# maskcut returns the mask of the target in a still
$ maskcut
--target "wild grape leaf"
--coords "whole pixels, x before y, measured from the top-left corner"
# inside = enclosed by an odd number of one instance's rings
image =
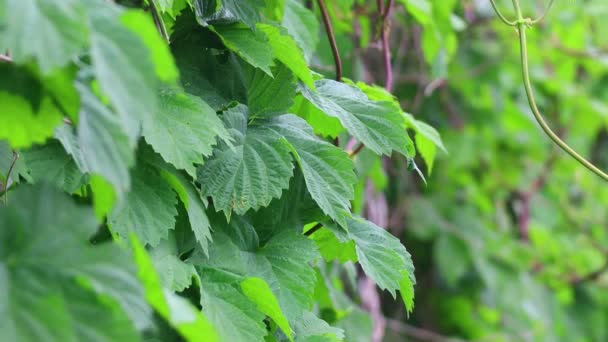
[[[35,186],[21,186],[14,191],[7,206],[0,208],[0,269],[3,275],[0,279],[0,328],[7,340],[33,340],[60,341],[81,339],[91,333],[103,340],[111,341],[121,337],[134,336],[135,327],[141,329],[148,325],[150,314],[149,309],[143,297],[143,292],[134,275],[135,269],[124,252],[114,244],[104,244],[93,248],[88,239],[97,229],[95,218],[89,209],[75,205],[67,195],[60,193],[49,185]],[[122,310],[115,319],[126,313],[132,322],[128,323],[121,319],[90,320],[91,314],[110,315],[117,310]],[[96,295],[107,295],[111,300],[96,301]],[[114,305],[115,300],[122,309]],[[83,282],[90,286],[82,287]]]
[[[292,160],[288,146],[282,136],[262,125],[258,126],[247,126],[247,107],[239,105],[224,112],[223,119],[225,125],[234,140],[233,148],[225,144],[220,144],[215,150],[213,156],[200,167],[198,173],[198,180],[201,184],[203,195],[211,197],[217,211],[222,210],[229,216],[232,211],[240,215],[252,208],[256,210],[263,206],[267,206],[273,198],[280,197],[282,190],[286,188],[292,175]]]
[[[197,19],[200,24],[204,26],[217,23],[228,23],[241,22],[247,25],[250,29],[255,29],[255,24],[261,21],[259,10],[265,4],[260,0],[249,0],[245,1],[239,0],[197,0],[194,2],[197,15]]]
[[[349,216],[350,202],[354,196],[353,186],[358,181],[353,169],[353,162],[344,151],[315,137],[310,126],[302,119],[294,115],[284,115],[273,119],[268,127],[285,137],[290,144],[296,159],[303,173],[308,190],[321,209],[332,218],[341,224],[345,224],[344,217]]]
[[[371,222],[364,219],[355,217],[347,219],[346,227],[348,231],[348,235],[355,243],[358,260],[366,274],[382,289],[388,290],[394,298],[396,295],[396,289],[400,291],[403,300],[408,311],[413,310],[413,286],[416,282],[414,274],[414,267],[410,255],[398,239],[385,230]]]
[[[0,63],[0,103],[2,103],[2,122],[0,126],[0,139],[8,141],[13,148],[21,148],[28,147],[34,143],[41,143],[53,135],[54,128],[60,124],[63,116],[54,99],[50,93],[46,92],[41,82],[25,68],[6,63]]]
[[[214,110],[203,101],[196,97],[177,90],[167,90],[162,91],[158,110],[151,119],[144,121],[143,126],[143,133],[146,140],[165,160],[179,169],[185,170],[194,177],[196,169],[195,164],[202,164],[205,156],[211,155],[212,148],[216,143],[217,137],[228,141],[229,136],[221,121],[217,116]]]
[[[69,193],[76,191],[82,185],[85,180],[84,175],[79,169],[73,159],[64,149],[59,141],[55,140],[51,140],[43,145],[37,145],[27,150],[20,152],[20,158],[27,166],[27,172],[31,178],[32,182],[38,183],[41,182],[48,182]]]
[[[135,262],[139,270],[138,275],[144,287],[146,299],[159,315],[162,317],[184,337],[188,341],[206,341],[213,342],[220,341],[216,330],[202,313],[187,300],[170,291],[163,289],[159,278],[154,269],[153,263],[144,248],[134,235],[131,235],[131,246],[133,250]]]
[[[117,7],[105,2],[98,3],[90,7],[91,43],[90,51],[94,75],[99,83],[101,91],[106,95],[120,117],[120,123],[130,139],[132,145],[134,145],[141,131],[141,122],[153,120],[151,116],[157,109],[157,90],[158,80],[155,74],[150,52],[142,40],[121,22],[121,16],[125,13]]]
[[[180,259],[176,241],[174,234],[169,234],[168,239],[161,241],[159,245],[151,249],[149,253],[155,268],[164,286],[169,289],[176,292],[180,292],[191,285],[192,279],[196,274],[196,272],[193,265],[186,263]]]
[[[313,233],[310,237],[316,244],[321,254],[326,261],[338,260],[341,264],[349,261],[356,262],[357,258],[355,244],[341,228],[335,227],[336,228],[325,229],[321,229]]]
[[[304,311],[312,306],[313,300],[314,285],[316,281],[316,275],[310,263],[318,258],[318,253],[312,241],[304,237],[296,230],[285,230],[272,237],[266,242],[261,244],[255,228],[242,217],[234,217],[230,223],[220,222],[213,223],[217,230],[214,236],[214,243],[210,245],[209,256],[196,252],[192,256],[191,261],[197,268],[203,277],[210,272],[220,278],[239,283],[247,278],[254,277],[264,280],[277,298],[281,310],[291,325],[303,317]]]
[[[176,205],[177,201],[175,194],[165,179],[161,177],[158,171],[147,165],[139,165],[132,171],[132,188],[125,196],[121,198],[108,217],[108,222],[113,232],[125,238],[132,232],[145,244],[149,244],[153,247],[158,245],[161,239],[166,239],[169,231],[175,227],[175,217],[177,213]]]
[[[43,73],[47,74],[54,69],[68,64],[74,56],[81,52],[88,40],[88,30],[86,24],[86,12],[81,0],[68,0],[57,2],[52,2],[44,0],[4,0],[0,6],[0,23],[5,24],[0,26],[0,50],[8,49],[11,53],[12,58],[18,63],[25,63],[31,59],[35,59]]]
[[[295,327],[297,336],[296,342],[333,342],[342,341],[344,338],[344,331],[338,328],[332,327],[325,321],[317,317],[313,313],[306,311],[301,320],[297,322]]]
[[[273,76],[270,68],[273,64],[273,53],[267,38],[261,31],[253,31],[249,28],[241,24],[236,23],[234,24],[213,26],[212,30],[217,33],[226,47],[238,55],[251,65],[260,69],[270,76]]]
[[[246,90],[242,81],[243,77],[240,63],[237,56],[230,52],[218,55],[213,53],[211,49],[200,48],[196,50],[193,46],[205,47],[210,45],[210,37],[195,31],[187,30],[188,34],[183,37],[176,36],[171,45],[172,51],[180,72],[183,87],[189,93],[200,97],[216,111],[222,110],[225,106],[234,101],[246,103]],[[177,19],[176,24],[187,26],[189,18],[182,14]]]
[[[133,146],[118,116],[103,104],[90,90],[81,84],[77,84],[81,98],[81,108],[77,130],[77,137],[70,136],[69,132],[63,131],[64,136],[61,140],[66,150],[73,155],[82,172],[88,172],[101,175],[111,183],[119,192],[123,192],[130,188],[129,168],[134,164]]]
[[[183,204],[187,212],[189,222],[195,238],[205,253],[207,253],[208,247],[208,243],[212,241],[211,228],[205,209],[205,205],[202,200],[196,187],[176,170],[168,168],[163,168],[161,174],[168,182],[176,193]]]
[[[369,149],[379,154],[390,155],[394,150],[406,156],[411,156],[415,153],[413,144],[406,131],[405,120],[399,111],[389,102],[378,102],[370,101],[366,95],[354,86],[330,80],[324,79],[316,82],[317,94],[301,86],[301,93],[309,101],[328,116],[337,118],[346,129]]]
[[[316,87],[313,79],[311,70],[308,68],[307,63],[301,50],[291,36],[287,33],[285,29],[281,27],[268,24],[258,24],[256,27],[266,35],[271,46],[274,57],[287,66],[302,82],[312,89]]]
[[[265,118],[283,114],[289,113],[289,108],[293,106],[296,93],[296,80],[292,72],[282,63],[278,63],[276,67],[272,69],[274,75],[271,77],[257,69],[251,68],[245,68],[245,82],[247,86],[247,100],[250,118]]]
[[[272,292],[269,286],[263,279],[252,277],[251,278],[247,278],[240,283],[241,290],[246,297],[257,305],[258,309],[272,319],[287,336],[291,340],[293,341],[293,335],[288,321],[280,307],[280,306],[276,297]]]
[[[206,315],[217,330],[222,341],[246,342],[251,341],[264,341],[264,337],[267,333],[265,325],[263,322],[265,315],[244,295],[239,291],[235,285],[220,283],[204,282],[205,286],[201,287],[201,299],[202,311]]]
[[[284,17],[283,15],[282,26],[286,28],[303,52],[306,60],[309,60],[311,56],[315,51],[319,40],[319,23],[313,12],[304,7],[298,0],[285,0]]]
[[[121,22],[140,38],[149,50],[155,69],[156,74],[160,80],[171,83],[177,80],[179,76],[178,71],[171,55],[169,47],[160,35],[158,30],[155,26],[151,16],[143,11],[133,10],[128,10],[123,13],[120,18]],[[171,4],[166,4],[166,6],[171,6]]]

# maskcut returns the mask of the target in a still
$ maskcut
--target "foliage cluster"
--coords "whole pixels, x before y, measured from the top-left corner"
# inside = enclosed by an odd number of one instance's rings
[[[0,329],[3,339],[14,341],[131,340],[252,341],[352,341],[371,323],[351,295],[358,268],[395,299],[398,292],[407,311],[412,310],[415,280],[411,257],[397,237],[358,215],[366,177],[383,172],[380,156],[400,155],[414,168],[415,147],[406,130],[413,132],[423,158],[431,165],[437,146],[443,147],[436,131],[403,111],[395,98],[382,88],[344,79],[339,83],[309,69],[321,33],[316,15],[297,0],[172,0],[145,1],[63,0],[0,0],[0,47],[7,52],[0,63],[0,163],[3,203],[0,209]],[[345,142],[360,142],[370,162],[356,167],[357,150]]]

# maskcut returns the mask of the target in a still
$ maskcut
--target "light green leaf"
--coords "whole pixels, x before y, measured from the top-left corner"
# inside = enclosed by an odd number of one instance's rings
[[[2,0],[4,4],[0,4],[0,22],[6,26],[0,27],[0,50],[8,49],[11,53],[12,58],[18,63],[25,63],[31,59],[35,59],[43,73],[47,74],[54,69],[68,64],[74,56],[80,53],[87,43],[89,30],[87,28],[85,7],[80,0],[63,0],[58,2],[43,0]]]
[[[142,289],[134,276],[135,270],[124,251],[110,243],[94,247],[88,241],[98,227],[91,210],[74,204],[68,196],[60,193],[49,185],[35,187],[21,186],[14,191],[7,206],[0,208],[0,318],[0,328],[4,339],[15,341],[60,341],[84,339],[89,334],[96,334],[101,341],[110,341],[123,337],[135,337],[135,328],[142,329],[148,325],[150,316],[149,308],[145,302]],[[118,314],[111,319],[89,320],[93,312],[102,316]],[[127,313],[132,323],[119,318]],[[102,301],[96,295],[108,296]],[[116,300],[122,309],[114,304]]]
[[[246,69],[245,77],[245,81],[247,85],[247,98],[250,118],[265,118],[288,113],[290,108],[294,103],[293,99],[296,95],[296,81],[292,72],[286,67],[280,63],[273,70],[273,78],[256,69],[250,68]]]
[[[414,267],[410,255],[398,239],[385,230],[369,221],[359,218],[349,218],[346,225],[349,237],[356,243],[356,251],[359,262],[365,272],[381,289],[389,291],[394,298],[396,295],[396,290],[400,290],[408,311],[413,310],[413,303],[410,298],[413,298],[413,285],[415,284]]]
[[[348,131],[368,148],[378,154],[391,155],[393,149],[407,157],[415,154],[413,144],[406,131],[405,121],[399,109],[389,102],[378,102],[370,101],[366,95],[356,87],[335,81],[324,79],[316,82],[318,94],[301,86],[301,93],[309,101],[328,116],[337,118]]]
[[[179,76],[177,68],[173,60],[168,44],[163,40],[154,24],[150,15],[141,11],[135,10],[128,10],[121,15],[120,19],[123,25],[127,27],[141,39],[149,50],[151,55],[152,61],[154,65],[156,74],[160,80],[167,82],[172,82],[177,80]],[[171,6],[171,4],[166,4],[166,6]]]
[[[175,90],[164,90],[161,94],[159,107],[151,119],[144,121],[143,126],[143,131],[146,141],[168,162],[172,164],[177,168],[186,170],[190,175],[194,176],[196,172],[195,164],[202,164],[205,156],[211,155],[213,145],[215,145],[217,136],[224,140],[228,140],[229,136],[222,123],[213,109],[197,97]]]
[[[312,197],[326,214],[341,224],[345,224],[344,217],[349,216],[350,202],[354,196],[354,191],[353,187],[357,180],[353,167],[352,161],[344,151],[315,137],[310,126],[302,119],[293,115],[284,115],[274,119],[269,127],[285,137],[290,144],[304,176],[307,187]]]
[[[270,68],[273,64],[273,55],[267,38],[261,31],[253,31],[249,28],[241,24],[231,24],[229,25],[221,25],[215,26],[211,29],[217,33],[226,47],[234,52],[241,57],[248,63],[255,67],[260,69],[270,76],[273,76]]]
[[[130,239],[135,261],[138,268],[138,275],[144,287],[146,299],[159,315],[168,321],[170,325],[176,329],[187,341],[206,341],[213,342],[220,341],[217,334],[216,330],[205,316],[185,299],[171,292],[163,289],[160,281],[150,258],[141,244],[137,239],[135,235],[131,234]]]
[[[251,208],[255,210],[263,206],[267,206],[273,198],[280,197],[282,190],[287,188],[292,174],[292,160],[288,146],[282,136],[262,125],[256,126],[247,126],[247,107],[240,105],[224,112],[223,117],[224,123],[234,140],[234,148],[223,144],[216,148],[213,155],[198,171],[198,180],[202,186],[202,191],[205,196],[210,196],[217,211],[223,210],[229,216],[232,210],[241,215]]]
[[[417,150],[425,162],[427,166],[427,174],[431,175],[435,157],[436,155],[436,145],[430,140],[424,136],[416,132],[415,138],[416,146]]]
[[[331,342],[342,341],[344,338],[344,332],[342,329],[331,327],[328,323],[317,317],[312,312],[305,312],[301,320],[296,323],[296,333],[297,335],[296,342],[313,342],[324,341]]]
[[[257,305],[258,309],[272,319],[282,330],[291,341],[293,341],[293,335],[288,322],[280,307],[277,299],[268,285],[263,279],[252,277],[244,279],[240,284],[241,289],[248,298]]]
[[[319,23],[313,12],[304,7],[298,0],[286,0],[282,24],[297,43],[303,52],[307,61],[308,61],[314,52],[319,41]]]
[[[221,341],[242,342],[264,342],[264,336],[267,334],[266,327],[263,321],[265,316],[254,304],[233,285],[224,283],[215,283],[204,281],[201,287],[201,304],[203,308],[203,312],[209,319],[218,332]]]
[[[145,244],[149,244],[153,247],[158,245],[162,239],[166,239],[170,230],[174,229],[177,212],[176,206],[177,202],[176,196],[168,183],[160,175],[158,171],[147,165],[138,165],[132,173],[132,188],[117,204],[109,215],[108,222],[113,232],[125,238],[132,232]]]
[[[2,106],[2,120],[0,126],[0,139],[7,140],[13,148],[23,148],[28,147],[34,143],[42,143],[48,138],[52,136],[54,128],[60,124],[63,116],[56,104],[51,94],[44,91],[43,86],[39,80],[24,68],[14,66],[8,63],[0,63],[0,102]]]
[[[123,12],[114,6],[103,2],[90,7],[91,37],[91,44],[90,51],[94,75],[99,83],[101,91],[106,95],[120,117],[120,124],[124,129],[130,139],[132,145],[134,145],[141,131],[141,121],[149,121],[157,109],[157,90],[158,81],[154,72],[155,68],[151,58],[150,52],[142,39],[121,23],[121,16],[129,12]]]
[[[308,68],[307,63],[301,50],[293,39],[289,35],[284,28],[267,24],[258,24],[256,27],[266,35],[271,46],[274,57],[280,61],[286,66],[303,82],[311,89],[315,89],[315,84],[313,79],[311,70]]]

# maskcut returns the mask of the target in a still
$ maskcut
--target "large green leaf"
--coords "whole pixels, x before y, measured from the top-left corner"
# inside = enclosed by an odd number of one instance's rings
[[[415,155],[413,144],[406,131],[406,122],[399,109],[388,101],[382,102],[370,101],[366,95],[354,86],[330,80],[324,79],[316,82],[317,93],[303,87],[301,89],[302,95],[322,112],[331,117],[336,117],[348,131],[368,148],[379,154],[390,155],[393,150],[407,156]]]
[[[311,70],[308,67],[302,51],[297,44],[284,28],[268,24],[258,24],[258,29],[262,31],[267,37],[271,46],[274,57],[280,61],[285,65],[305,84],[313,90],[315,86]]]
[[[143,292],[134,275],[135,270],[126,253],[111,243],[94,247],[87,241],[97,228],[93,213],[88,209],[75,205],[69,198],[48,185],[35,187],[21,186],[12,194],[8,207],[0,207],[0,299],[0,329],[5,339],[13,341],[51,341],[82,340],[94,333],[100,341],[110,341],[125,337],[136,338],[135,328],[144,328],[149,322],[149,309],[143,298]],[[104,319],[90,319],[96,315],[111,316]],[[127,313],[132,323],[119,318]],[[110,296],[102,301],[97,295]]]
[[[126,13],[108,3],[97,3],[90,8],[91,40],[90,51],[94,75],[99,83],[101,91],[106,95],[120,117],[121,124],[133,145],[139,136],[141,128],[141,122],[152,120],[152,115],[157,111],[157,92],[158,80],[155,74],[150,51],[144,43],[145,42],[121,22],[121,16]]]
[[[195,164],[203,164],[203,157],[211,154],[213,145],[216,145],[216,137],[227,140],[228,134],[213,109],[197,97],[175,90],[166,90],[161,93],[159,109],[150,119],[143,122],[143,131],[146,141],[168,162],[172,164],[177,168],[186,170],[190,175],[195,176]]]
[[[396,290],[399,290],[408,311],[413,310],[413,286],[416,282],[414,274],[414,267],[410,255],[398,239],[382,228],[377,226],[371,222],[364,219],[355,217],[347,219],[348,236],[354,241],[358,260],[366,274],[382,289],[387,289],[395,298],[396,294]]]
[[[229,25],[220,25],[213,27],[213,31],[217,33],[226,47],[234,52],[242,58],[248,63],[255,67],[260,69],[270,76],[273,76],[270,68],[273,64],[273,53],[267,38],[261,31],[253,31],[249,28],[241,24],[231,24]]]
[[[20,157],[26,165],[27,171],[33,182],[48,182],[60,188],[69,193],[73,192],[82,185],[85,179],[83,173],[81,172],[71,156],[67,154],[59,141],[55,140],[51,140],[46,145],[38,145],[20,153]]]
[[[262,125],[247,126],[247,107],[240,105],[224,112],[223,117],[224,123],[234,140],[234,147],[223,144],[216,148],[212,157],[199,169],[198,180],[202,186],[203,195],[212,197],[216,210],[223,210],[228,216],[233,211],[240,215],[252,208],[257,209],[263,206],[267,206],[273,198],[280,197],[282,190],[286,188],[292,175],[292,160],[288,146],[282,136]]]
[[[138,165],[132,173],[132,188],[117,204],[109,215],[108,222],[113,232],[125,238],[132,232],[146,245],[157,246],[161,239],[166,239],[169,231],[175,227],[176,206],[177,202],[176,196],[170,186],[157,170],[147,165]]]
[[[303,173],[308,190],[313,198],[324,212],[338,222],[344,224],[344,218],[350,215],[350,202],[354,195],[353,187],[357,180],[353,167],[352,161],[344,151],[315,137],[310,126],[302,119],[293,115],[284,115],[274,119],[269,127],[285,137],[290,144],[293,152]]]
[[[219,341],[218,335],[215,328],[211,324],[209,320],[195,307],[190,302],[170,291],[164,290],[161,285],[161,281],[155,271],[152,261],[141,244],[134,235],[131,235],[131,245],[133,249],[134,258],[138,268],[138,274],[140,279],[144,286],[146,299],[159,315],[166,320],[188,341],[205,341],[214,342]]]
[[[259,10],[264,6],[263,0],[249,0],[245,1],[239,0],[195,0],[194,4],[196,9],[197,19],[201,25],[206,26],[210,24],[242,22],[252,29],[254,29],[256,25],[261,19]]]
[[[293,106],[296,93],[296,80],[292,72],[284,64],[280,63],[273,69],[273,76],[271,77],[257,69],[249,68],[245,68],[245,82],[247,86],[247,100],[249,111],[249,117],[254,118],[260,117],[263,118],[289,113],[289,108]]]
[[[309,60],[311,56],[315,51],[319,40],[319,24],[313,12],[304,7],[298,0],[286,0],[282,24],[293,38],[304,53],[306,60]]]
[[[292,332],[286,317],[280,307],[277,299],[267,283],[263,279],[253,277],[247,278],[240,283],[241,289],[248,298],[257,305],[258,309],[272,319],[282,330],[286,334],[290,340],[293,340]]]
[[[54,98],[51,93],[46,92],[41,82],[31,73],[27,69],[6,63],[0,63],[0,103],[2,103],[2,121],[0,127],[0,139],[7,140],[13,148],[20,148],[27,147],[34,143],[41,143],[53,135],[54,128],[60,124],[63,116]]]
[[[42,0],[3,0],[0,6],[0,21],[4,26],[0,25],[0,52],[8,48],[13,59],[18,63],[23,63],[35,58],[43,73],[47,74],[55,68],[63,66],[70,62],[86,45],[88,38],[85,7],[80,0],[68,0],[57,2]]]
[[[133,148],[118,116],[104,105],[89,89],[82,84],[78,84],[81,100],[81,108],[77,130],[77,137],[74,137],[69,128],[64,127],[59,138],[67,152],[73,155],[77,164],[83,172],[88,172],[101,175],[107,180],[120,192],[126,191],[130,186],[129,168],[134,164]]]

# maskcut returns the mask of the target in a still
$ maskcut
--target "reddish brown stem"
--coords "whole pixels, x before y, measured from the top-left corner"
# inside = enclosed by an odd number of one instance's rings
[[[384,0],[377,0],[377,5],[381,20],[380,24],[382,49],[383,55],[383,59],[385,71],[385,87],[387,91],[391,92],[393,88],[393,77],[391,59],[391,54],[389,42],[390,18],[391,10],[393,6],[393,0],[388,0],[387,6],[384,8]]]
[[[340,56],[335,37],[331,23],[331,20],[325,4],[324,0],[317,0],[322,16],[329,42],[331,47],[335,65],[336,73],[336,80],[341,82],[342,76],[342,64]]]

